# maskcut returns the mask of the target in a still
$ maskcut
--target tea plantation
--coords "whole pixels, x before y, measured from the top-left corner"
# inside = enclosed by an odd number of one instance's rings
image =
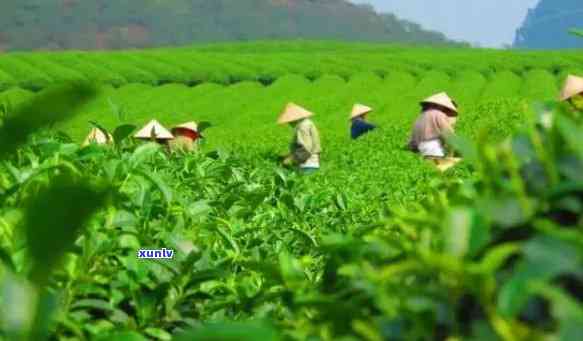
[[[580,51],[521,52],[462,49],[432,49],[397,46],[321,42],[255,43],[191,48],[88,53],[77,52],[0,55],[0,107],[4,113],[0,134],[0,340],[575,340],[583,338],[583,131],[581,115],[553,102],[566,75],[583,69]],[[404,148],[422,98],[445,90],[461,105],[457,139],[453,141],[465,161],[443,174]],[[322,137],[322,170],[307,177],[277,165],[277,154],[285,154],[292,130],[274,124],[278,114],[290,100],[311,110]],[[132,126],[140,126],[155,118],[168,127],[189,120],[210,122],[201,151],[186,155],[168,154],[156,144],[140,144],[127,138]],[[357,101],[375,108],[370,118],[381,128],[354,142],[349,139],[348,112]],[[115,147],[79,146],[91,127],[92,120],[118,136]],[[136,256],[139,249],[174,249],[174,259],[144,261]],[[557,112],[553,126],[547,129],[535,123],[542,109]]]

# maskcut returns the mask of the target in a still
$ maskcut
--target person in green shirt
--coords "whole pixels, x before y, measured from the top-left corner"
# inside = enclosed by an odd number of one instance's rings
[[[294,130],[294,135],[290,147],[290,153],[283,158],[283,165],[287,166],[296,165],[304,173],[311,173],[320,169],[320,159],[321,149],[319,132],[316,126],[310,118],[314,115],[307,110],[293,103],[289,103],[280,116],[278,120],[278,124],[289,124]]]

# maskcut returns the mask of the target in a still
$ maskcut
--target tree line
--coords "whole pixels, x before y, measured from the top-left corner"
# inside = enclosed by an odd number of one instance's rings
[[[433,44],[451,43],[443,34],[425,30],[418,24],[399,19],[394,15],[376,13],[370,5],[355,5],[343,0],[132,0],[107,1],[103,0],[10,0],[0,2],[0,51],[43,49],[112,49],[175,46],[201,42],[262,40],[267,39],[329,39],[338,40],[398,42]]]

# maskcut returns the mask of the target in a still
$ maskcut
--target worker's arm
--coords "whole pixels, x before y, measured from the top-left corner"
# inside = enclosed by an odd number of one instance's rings
[[[445,114],[441,114],[436,117],[436,125],[440,136],[443,140],[448,139],[446,138],[454,134],[454,129],[451,123],[449,118]]]
[[[313,146],[313,142],[310,130],[303,127],[300,127],[297,132],[296,138],[296,142],[298,146],[302,147],[307,151],[311,151]]]
[[[376,129],[376,125],[373,124],[368,122],[363,122],[364,126],[364,131],[367,132],[372,131],[372,130]]]
[[[281,161],[282,165],[286,166],[290,166],[293,165],[294,161],[294,158],[292,154],[285,155],[287,156],[282,157]]]
[[[437,117],[437,126],[439,133],[440,139],[444,145],[449,147],[447,143],[447,139],[455,134],[454,128],[450,119],[447,115],[443,114]],[[447,148],[447,156],[449,157],[453,156],[453,151],[451,148]]]
[[[320,154],[321,152],[321,148],[320,135],[318,130],[315,125],[311,125],[309,132],[310,136],[310,140],[312,141],[312,145],[310,151],[311,154]]]

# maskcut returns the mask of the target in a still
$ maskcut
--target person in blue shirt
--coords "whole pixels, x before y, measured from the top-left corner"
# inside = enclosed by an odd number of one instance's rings
[[[367,106],[360,104],[355,104],[353,108],[351,113],[350,118],[352,122],[351,127],[351,135],[352,139],[356,139],[365,134],[377,128],[376,126],[368,122],[367,121],[367,116],[373,109]]]

